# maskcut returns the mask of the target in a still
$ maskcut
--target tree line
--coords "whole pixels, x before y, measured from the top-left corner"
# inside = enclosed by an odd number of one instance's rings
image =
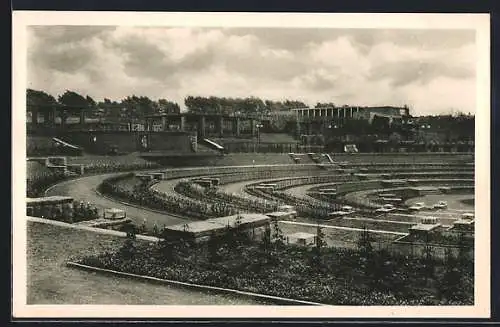
[[[236,98],[224,97],[217,97],[213,96],[207,97],[195,96],[189,96],[185,98],[185,107],[191,112],[204,112],[230,114],[231,113],[262,113],[280,111],[286,111],[295,108],[305,108],[309,106],[301,101],[291,100],[287,99],[283,101],[276,101],[265,99],[264,100],[257,97]]]
[[[178,103],[162,98],[154,100],[146,96],[131,95],[117,101],[106,98],[101,101],[96,101],[89,95],[85,95],[69,90],[56,97],[41,90],[27,89],[27,104],[44,106],[61,105],[72,107],[88,108],[92,117],[119,117],[131,119],[139,119],[146,115],[166,113],[180,113],[180,107]],[[308,107],[305,102],[288,99],[277,101],[255,97],[238,98],[209,96],[211,97],[193,96],[189,95],[183,100],[187,111],[195,113],[246,114],[262,114],[273,112],[285,111],[295,108],[304,108]],[[466,130],[468,135],[474,135],[475,116],[459,113],[454,115],[420,116],[417,123],[437,130],[448,131],[450,139],[454,134],[462,134]],[[369,125],[358,120],[355,121],[343,121],[338,124],[332,124],[333,127],[349,131],[349,123],[353,129],[357,131],[369,129]],[[396,121],[390,129],[387,119],[383,117],[379,117],[374,120],[373,125],[392,131],[396,130],[403,133],[409,129],[403,128]],[[322,103],[318,102],[314,108],[336,107],[334,103]]]
[[[146,115],[165,113],[180,113],[180,107],[178,103],[162,98],[154,100],[146,96],[138,96],[136,95],[128,96],[118,101],[105,98],[101,101],[96,101],[89,95],[84,95],[71,90],[67,90],[62,94],[56,97],[41,90],[27,89],[27,104],[44,106],[57,105],[86,108],[97,116],[139,118]],[[285,111],[294,108],[304,108],[308,106],[304,102],[293,100],[276,101],[254,97],[248,97],[244,98],[187,96],[184,100],[185,107],[189,112],[200,113],[217,113],[232,114],[238,112],[242,114],[263,113],[275,111]]]
[[[94,116],[113,117],[136,118],[140,118],[146,115],[165,113],[180,113],[180,107],[177,103],[161,98],[157,100],[153,100],[145,96],[138,96],[134,95],[125,97],[119,101],[113,101],[105,97],[102,101],[95,101],[90,95],[83,95],[71,90],[67,90],[62,94],[57,96],[57,99],[52,95],[40,90],[27,89],[27,105],[39,106],[61,105],[70,107],[87,108],[90,113]]]

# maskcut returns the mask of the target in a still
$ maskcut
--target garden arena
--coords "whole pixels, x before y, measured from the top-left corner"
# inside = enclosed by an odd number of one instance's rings
[[[99,102],[69,90],[56,98],[42,90],[26,89],[27,222],[27,300],[29,304],[182,304],[409,305],[470,305],[474,303],[474,186],[475,116],[462,113],[434,116],[412,116],[409,106],[337,106],[331,103],[317,103],[314,109],[299,101],[273,101],[256,98],[185,97],[185,112],[174,102],[135,95],[116,102],[109,99]]]
[[[101,276],[91,283],[87,280],[85,271],[77,271],[64,265],[69,258],[86,252],[110,250],[116,247],[112,240],[120,236],[121,224],[102,224],[104,210],[111,208],[122,210],[143,235],[154,238],[170,226],[186,226],[197,221],[251,213],[267,215],[277,223],[290,243],[294,234],[314,235],[319,225],[323,229],[327,246],[350,249],[356,247],[361,233],[369,233],[374,246],[401,253],[417,253],[423,249],[430,233],[443,237],[432,237],[436,255],[443,257],[453,234],[466,232],[473,239],[473,224],[461,224],[464,214],[474,215],[474,156],[470,153],[347,154],[343,153],[262,154],[254,153],[217,155],[192,167],[181,168],[168,165],[168,160],[150,161],[139,153],[130,153],[125,155],[111,156],[90,155],[57,157],[29,158],[27,164],[27,190],[29,198],[64,196],[75,200],[71,213],[64,212],[59,204],[29,209],[28,214],[42,219],[30,218],[28,225],[29,294],[28,303],[109,303],[116,298],[125,297],[125,303],[177,304],[178,293],[183,293],[185,304],[263,304],[269,300],[202,290],[184,290],[169,286],[161,293],[153,286],[145,286],[152,294],[140,301],[139,281]],[[104,291],[99,295],[86,294],[76,299],[71,280],[95,290],[97,286]],[[48,282],[53,275],[70,278],[56,286]],[[447,201],[447,207],[433,208],[440,201]],[[418,210],[409,209],[422,201],[426,204]],[[384,211],[378,210],[390,203],[394,210]],[[55,219],[67,223],[55,226],[49,223]],[[132,297],[127,290],[131,287],[139,292]],[[87,227],[96,227],[103,232],[92,231]],[[108,286],[112,279],[117,288]],[[59,255],[56,260],[51,254],[55,252]],[[58,292],[55,301],[52,292]]]

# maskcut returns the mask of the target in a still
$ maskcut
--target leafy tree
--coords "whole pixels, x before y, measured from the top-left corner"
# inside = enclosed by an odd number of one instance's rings
[[[234,231],[234,235],[235,241],[237,246],[242,246],[240,245],[246,244],[250,241],[248,233],[244,230],[242,219],[242,217],[240,213],[238,213],[235,221],[235,225],[233,229]]]
[[[98,103],[97,105],[99,108],[104,110],[104,116],[109,117],[114,117],[112,118],[120,117],[121,113],[121,106],[118,102],[114,101],[109,100],[111,99],[105,98],[104,101]]]
[[[219,252],[221,245],[220,240],[220,236],[219,238],[213,230],[210,235],[210,237],[207,243],[208,251],[208,258],[209,262],[213,264],[219,262],[221,257],[219,253]]]
[[[458,250],[457,260],[461,267],[466,267],[471,265],[472,261],[469,253],[471,249],[470,244],[467,243],[467,240],[464,232],[460,232],[458,236],[457,244]]]
[[[414,290],[410,286],[410,275],[409,277],[410,267],[408,262],[400,262],[397,266],[391,261],[390,265],[387,270],[387,261],[386,263],[385,278],[386,282],[390,284],[390,290],[397,295],[403,298],[408,299],[414,297]]]
[[[77,107],[86,108],[90,105],[87,99],[81,95],[73,91],[67,90],[63,94],[58,97],[58,100],[61,104],[72,107]]]
[[[266,254],[270,251],[271,243],[271,229],[269,225],[266,225],[262,236],[262,246]]]
[[[458,260],[453,254],[451,249],[447,248],[445,254],[445,271],[439,283],[439,287],[438,291],[441,298],[445,298],[449,301],[462,301],[467,297],[462,286],[462,278],[463,278],[461,269],[459,269]]]
[[[178,240],[172,238],[168,235],[167,231],[164,227],[159,236],[160,240],[158,245],[159,253],[162,258],[169,263],[177,261],[178,257]]]
[[[53,105],[57,104],[57,100],[51,95],[43,91],[34,90],[28,88],[26,91],[26,96],[27,104],[30,105]]]
[[[86,97],[87,102],[89,107],[95,108],[97,105],[97,104],[93,98],[88,95]]]
[[[315,106],[315,108],[334,108],[337,106],[333,103],[322,103],[318,102]]]
[[[272,224],[273,222],[273,229],[274,235],[273,233],[272,239],[274,242],[276,248],[280,248],[284,246],[285,242],[285,237],[280,227],[277,219],[273,219]]]
[[[390,130],[389,118],[375,115],[375,116],[372,121],[372,131],[376,133],[387,134]]]
[[[366,226],[364,226],[359,240],[358,241],[358,249],[363,257],[367,257],[371,255],[373,251],[372,242],[372,238]]]
[[[326,240],[326,236],[324,232],[323,233],[323,228],[319,225],[317,225],[317,228],[315,240],[315,247],[320,250],[327,246]]]
[[[126,233],[126,239],[123,245],[120,249],[120,253],[125,259],[129,259],[133,258],[136,252],[135,239],[136,241],[136,229],[134,225],[130,223],[126,225],[125,224],[124,229]]]
[[[318,225],[317,228],[315,240],[315,246],[312,248],[311,253],[312,255],[311,260],[311,264],[314,270],[320,270],[323,268],[322,255],[322,251],[325,246],[326,248],[326,244],[325,235],[322,228]]]
[[[429,278],[433,278],[435,274],[435,266],[434,253],[434,249],[430,244],[429,236],[427,235],[425,242],[424,249],[423,263],[424,267],[424,275],[427,282],[428,277]]]
[[[190,96],[185,97],[185,105],[189,112],[220,113],[234,113],[239,112],[243,114],[259,113],[263,113],[271,111],[276,111],[287,110],[294,108],[307,107],[302,101],[286,100],[283,102],[267,100],[263,100],[254,96],[243,98],[210,97]]]
[[[284,106],[288,109],[304,108],[308,107],[304,102],[300,101],[292,100],[288,100],[288,99],[284,101]]]
[[[397,146],[401,142],[402,138],[400,134],[395,132],[392,132],[389,137],[389,142],[392,144],[390,145]]]
[[[131,223],[129,223],[124,226],[124,229],[126,233],[127,238],[132,239],[130,240],[135,240],[136,238],[136,233],[137,231],[135,225]]]
[[[142,118],[143,116],[158,113],[158,104],[153,101],[147,97],[143,96],[138,97],[134,95],[127,97],[121,101],[121,106],[125,111],[126,115],[131,118]]]
[[[387,291],[391,289],[391,285],[396,281],[397,275],[395,270],[395,266],[391,259],[390,253],[386,249],[382,249],[378,251],[372,251],[370,255],[365,259],[365,276],[369,277],[369,283],[373,288],[378,289],[383,291]]]
[[[169,101],[165,99],[159,99],[158,102],[158,110],[159,112],[170,113],[179,113],[180,111],[180,107],[177,103]]]
[[[222,241],[223,241],[223,245],[230,250],[235,248],[236,246],[236,242],[235,235],[233,227],[230,226],[229,221],[228,223],[223,234]]]
[[[373,251],[372,243],[372,239],[370,234],[365,225],[358,241],[358,250],[360,254],[360,267],[364,273],[365,277],[367,277],[369,281],[372,285],[374,287],[373,283],[378,281],[374,279],[374,275],[377,271],[376,270],[379,265]]]

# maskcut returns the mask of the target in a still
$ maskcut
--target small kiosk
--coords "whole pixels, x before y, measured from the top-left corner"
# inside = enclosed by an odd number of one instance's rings
[[[297,233],[290,234],[286,236],[287,242],[290,244],[295,244],[305,246],[310,246],[315,244],[316,237],[314,234],[302,232],[295,232]]]
[[[112,220],[116,220],[125,219],[126,217],[126,213],[124,210],[115,208],[108,208],[104,210],[104,213],[103,218],[105,219]]]

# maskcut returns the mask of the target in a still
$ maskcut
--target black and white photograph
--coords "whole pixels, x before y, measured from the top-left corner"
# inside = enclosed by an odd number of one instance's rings
[[[384,317],[488,317],[490,304],[490,190],[489,15],[480,14],[320,14],[13,12],[13,241],[14,314],[20,317]]]

